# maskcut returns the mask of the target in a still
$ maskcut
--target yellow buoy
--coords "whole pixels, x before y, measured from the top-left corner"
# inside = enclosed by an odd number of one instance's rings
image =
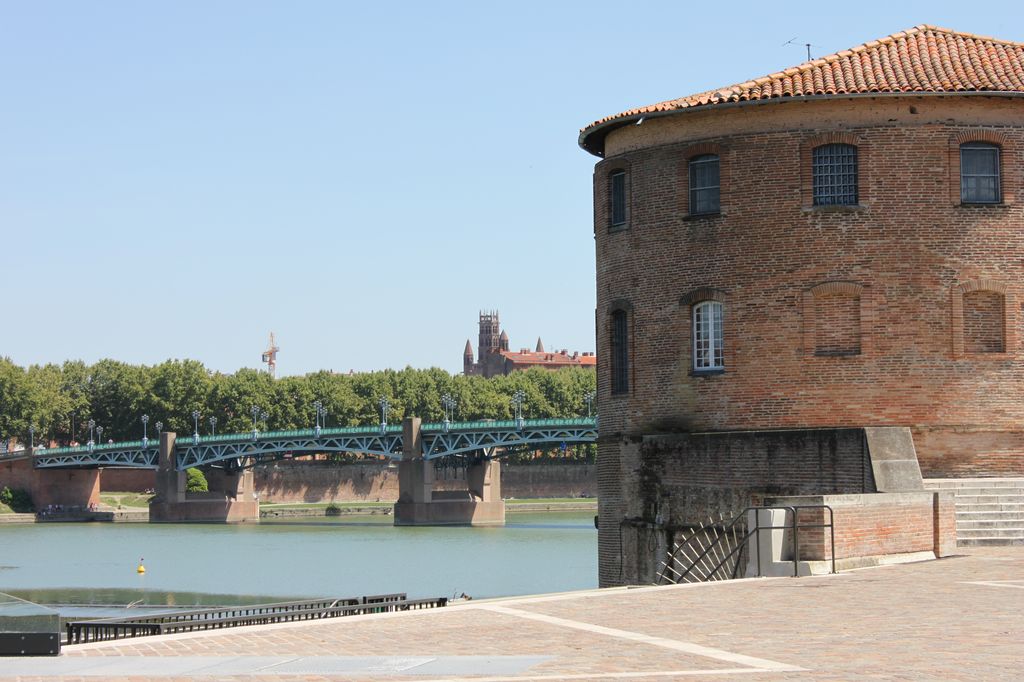
[[[143,564],[144,559],[140,558],[140,562],[136,570],[138,574],[143,574],[147,571],[146,570]]]

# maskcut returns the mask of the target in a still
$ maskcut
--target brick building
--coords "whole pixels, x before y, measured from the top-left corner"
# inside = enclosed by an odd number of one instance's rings
[[[566,350],[547,352],[539,337],[534,351],[525,348],[512,352],[509,347],[509,337],[501,327],[498,311],[480,312],[479,319],[479,334],[478,339],[479,359],[474,362],[474,354],[471,342],[467,339],[463,354],[464,374],[488,376],[507,375],[513,371],[535,367],[550,369],[557,369],[565,367],[596,367],[596,355],[592,352],[575,352],[571,354]]]
[[[594,174],[600,424],[599,457],[601,584],[632,582],[643,577],[645,528],[692,522],[697,515],[741,509],[757,494],[873,493],[882,490],[863,435],[865,427],[906,427],[924,477],[1024,475],[1024,363],[1019,346],[1022,321],[1021,276],[1024,253],[1024,45],[927,26],[921,26],[755,80],[632,110],[599,120],[580,131],[580,146],[600,158]]]

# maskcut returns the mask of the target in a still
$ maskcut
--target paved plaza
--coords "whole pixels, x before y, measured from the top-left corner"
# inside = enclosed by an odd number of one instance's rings
[[[465,603],[437,610],[255,627],[67,647],[62,657],[45,659],[0,659],[0,680],[162,680],[188,679],[331,680],[559,680],[671,679],[816,680],[1019,680],[1024,678],[1024,547],[971,549],[949,559],[859,570],[833,576],[744,580],[698,585],[606,590]]]

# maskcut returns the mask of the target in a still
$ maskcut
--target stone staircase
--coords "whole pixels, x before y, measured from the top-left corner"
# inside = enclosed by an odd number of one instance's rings
[[[955,495],[957,546],[1024,545],[1024,478],[965,478],[961,479],[924,479],[926,489],[937,491],[953,491]]]

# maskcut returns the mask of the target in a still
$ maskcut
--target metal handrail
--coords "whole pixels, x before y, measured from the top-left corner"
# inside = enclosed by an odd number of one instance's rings
[[[720,571],[735,554],[742,551],[751,536],[755,535],[755,548],[758,576],[762,574],[760,543],[760,530],[788,530],[792,532],[794,548],[792,561],[793,565],[794,577],[799,577],[800,548],[799,543],[799,530],[813,528],[830,528],[830,543],[831,573],[836,573],[835,555],[834,513],[830,505],[797,505],[795,506],[774,506],[748,507],[743,510],[730,522],[722,528],[722,532],[691,562],[689,567],[680,574],[676,582],[681,582],[692,573],[696,566],[721,544],[729,531],[746,518],[748,512],[754,511],[754,529],[748,528],[738,543],[718,560],[708,574],[713,575]],[[757,512],[767,510],[784,510],[790,514],[791,523],[780,525],[762,526]],[[818,524],[799,524],[798,515],[800,509],[823,509],[829,512],[829,522]],[[670,555],[666,568],[661,577],[664,579],[670,564],[674,562],[681,547],[677,547]],[[734,575],[739,563],[734,568]]]
[[[180,632],[247,625],[317,619],[418,609],[443,607],[447,605],[447,598],[407,600],[405,592],[329,600],[314,600],[169,612],[129,618],[118,617],[66,623],[67,644],[72,644]]]

